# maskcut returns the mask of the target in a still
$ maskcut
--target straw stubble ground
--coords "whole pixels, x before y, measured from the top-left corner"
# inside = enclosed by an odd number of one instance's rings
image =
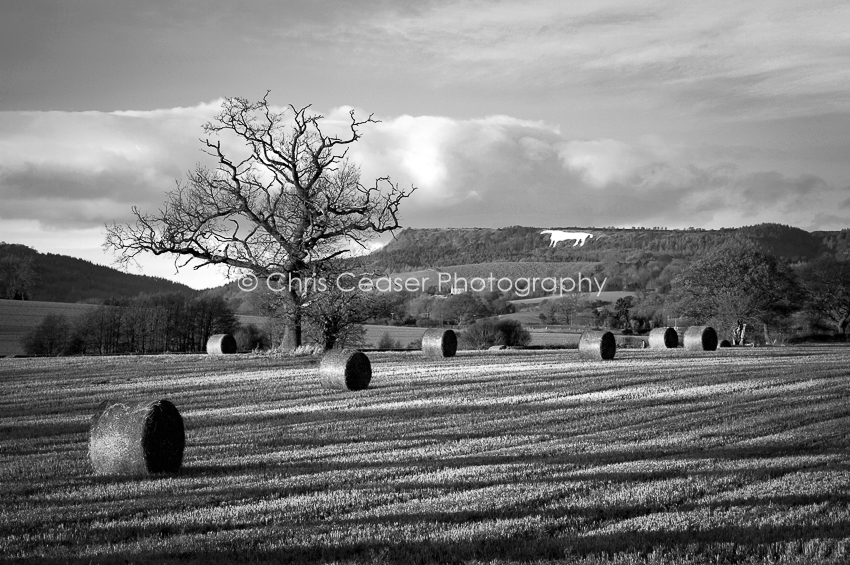
[[[565,558],[584,563],[641,563],[844,562],[850,558],[850,351],[845,348],[782,348],[704,353],[621,351],[614,362],[580,362],[575,351],[545,352],[468,353],[443,361],[424,361],[415,353],[370,354],[374,373],[370,389],[356,393],[323,390],[317,383],[316,360],[301,358],[174,356],[92,359],[0,359],[0,481],[0,553],[6,560],[71,562],[191,562],[234,561],[371,563],[376,562],[543,562]],[[88,420],[103,399],[169,398],[185,419],[187,442],[183,469],[178,476],[134,479],[92,477],[87,457]]]

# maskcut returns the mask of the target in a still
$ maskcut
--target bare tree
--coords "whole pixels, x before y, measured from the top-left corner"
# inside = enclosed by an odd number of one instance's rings
[[[157,214],[144,213],[134,206],[135,224],[108,226],[105,246],[120,252],[119,262],[131,262],[142,253],[175,256],[175,267],[184,267],[194,260],[194,269],[209,265],[220,265],[264,279],[277,275],[288,283],[284,346],[293,348],[301,344],[302,301],[300,281],[321,275],[324,264],[349,252],[352,245],[362,245],[373,236],[400,228],[398,212],[401,201],[416,189],[402,190],[387,177],[377,178],[371,187],[360,183],[360,169],[346,159],[347,147],[361,138],[360,127],[377,122],[372,116],[360,121],[351,110],[345,135],[327,135],[321,130],[322,115],[310,113],[309,106],[298,109],[292,105],[278,113],[267,103],[268,94],[255,103],[242,98],[226,98],[218,117],[203,126],[208,138],[201,140],[205,151],[218,162],[213,169],[198,165],[185,182],[169,192],[164,206]],[[211,140],[211,136],[233,135],[247,150],[244,155],[228,156],[219,139]]]

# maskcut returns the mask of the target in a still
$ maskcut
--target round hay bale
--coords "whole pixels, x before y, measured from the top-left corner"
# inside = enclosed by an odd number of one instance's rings
[[[173,473],[180,470],[185,446],[185,432],[183,420],[175,406],[167,400],[148,400],[132,402],[110,401],[103,402],[92,420],[89,437],[89,456],[94,472],[99,475],[123,475],[144,476],[155,473]]]
[[[214,334],[208,340],[206,346],[207,354],[213,355],[232,354],[236,354],[238,347],[235,338],[230,334]]]
[[[370,360],[364,353],[356,350],[340,349],[327,352],[321,360],[319,368],[319,378],[323,387],[328,388],[354,391],[365,390],[371,381],[372,373]]]
[[[676,348],[678,345],[678,334],[674,328],[670,327],[664,328],[656,328],[650,331],[648,340],[650,349],[661,349]]]
[[[583,333],[579,341],[579,353],[581,357],[594,360],[610,360],[614,358],[617,348],[615,336],[609,331],[593,331]]]
[[[732,346],[731,342],[726,339],[724,339],[719,342],[718,347],[723,348],[727,348]]]
[[[501,351],[506,350],[509,348],[505,345],[493,345],[488,348],[488,351]]]
[[[699,351],[713,351],[717,349],[718,339],[716,331],[711,326],[690,326],[684,335],[684,347],[686,350]]]
[[[434,358],[446,358],[455,356],[457,349],[457,338],[456,333],[452,330],[445,330],[433,328],[426,331],[422,338],[422,351],[426,356]]]

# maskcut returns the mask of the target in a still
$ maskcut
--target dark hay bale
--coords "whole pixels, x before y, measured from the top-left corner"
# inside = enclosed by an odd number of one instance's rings
[[[614,358],[617,348],[615,336],[609,331],[593,331],[583,333],[579,341],[579,353],[581,357],[594,360],[609,360]]]
[[[235,338],[230,334],[214,334],[208,339],[206,347],[207,353],[211,355],[232,354],[236,354],[238,347]]]
[[[321,360],[319,368],[319,378],[323,387],[328,388],[354,391],[365,390],[371,381],[372,373],[370,360],[364,353],[356,350],[341,349],[328,351]]]
[[[89,437],[89,457],[95,473],[99,475],[122,475],[143,476],[155,473],[174,473],[180,469],[185,445],[185,431],[182,417],[174,405],[167,400],[148,400],[132,402],[108,401],[101,404],[92,420]]]
[[[727,348],[732,346],[731,342],[728,340],[724,339],[719,342],[718,347],[723,348]]]
[[[686,350],[699,351],[713,351],[717,349],[718,339],[716,331],[711,326],[691,326],[686,331],[684,335],[684,347]]]
[[[457,338],[456,333],[452,330],[445,330],[433,328],[426,331],[422,338],[422,351],[426,356],[434,358],[446,358],[455,356],[457,349]]]
[[[650,331],[648,340],[650,349],[661,349],[676,348],[678,345],[678,333],[674,328],[670,327],[664,328],[656,328]]]

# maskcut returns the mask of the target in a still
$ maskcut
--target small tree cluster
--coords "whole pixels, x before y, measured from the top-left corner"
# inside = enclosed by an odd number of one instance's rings
[[[766,335],[768,325],[789,314],[799,294],[798,287],[791,270],[774,256],[766,253],[749,243],[721,248],[694,263],[675,280],[671,297],[674,311],[679,315],[690,317],[701,323],[707,323],[715,327],[721,335],[730,336],[733,344],[740,344],[744,338],[744,331],[747,325],[757,324],[763,327]]]
[[[850,325],[850,261],[843,261],[828,257],[822,257],[817,260],[805,265],[800,268],[799,273],[807,311],[816,321],[824,320],[832,326],[836,335],[842,335],[847,336],[847,330]]]
[[[29,355],[52,356],[63,354],[66,350],[71,330],[71,325],[66,316],[59,314],[51,314],[44,317],[40,323],[22,339],[25,352]]]

